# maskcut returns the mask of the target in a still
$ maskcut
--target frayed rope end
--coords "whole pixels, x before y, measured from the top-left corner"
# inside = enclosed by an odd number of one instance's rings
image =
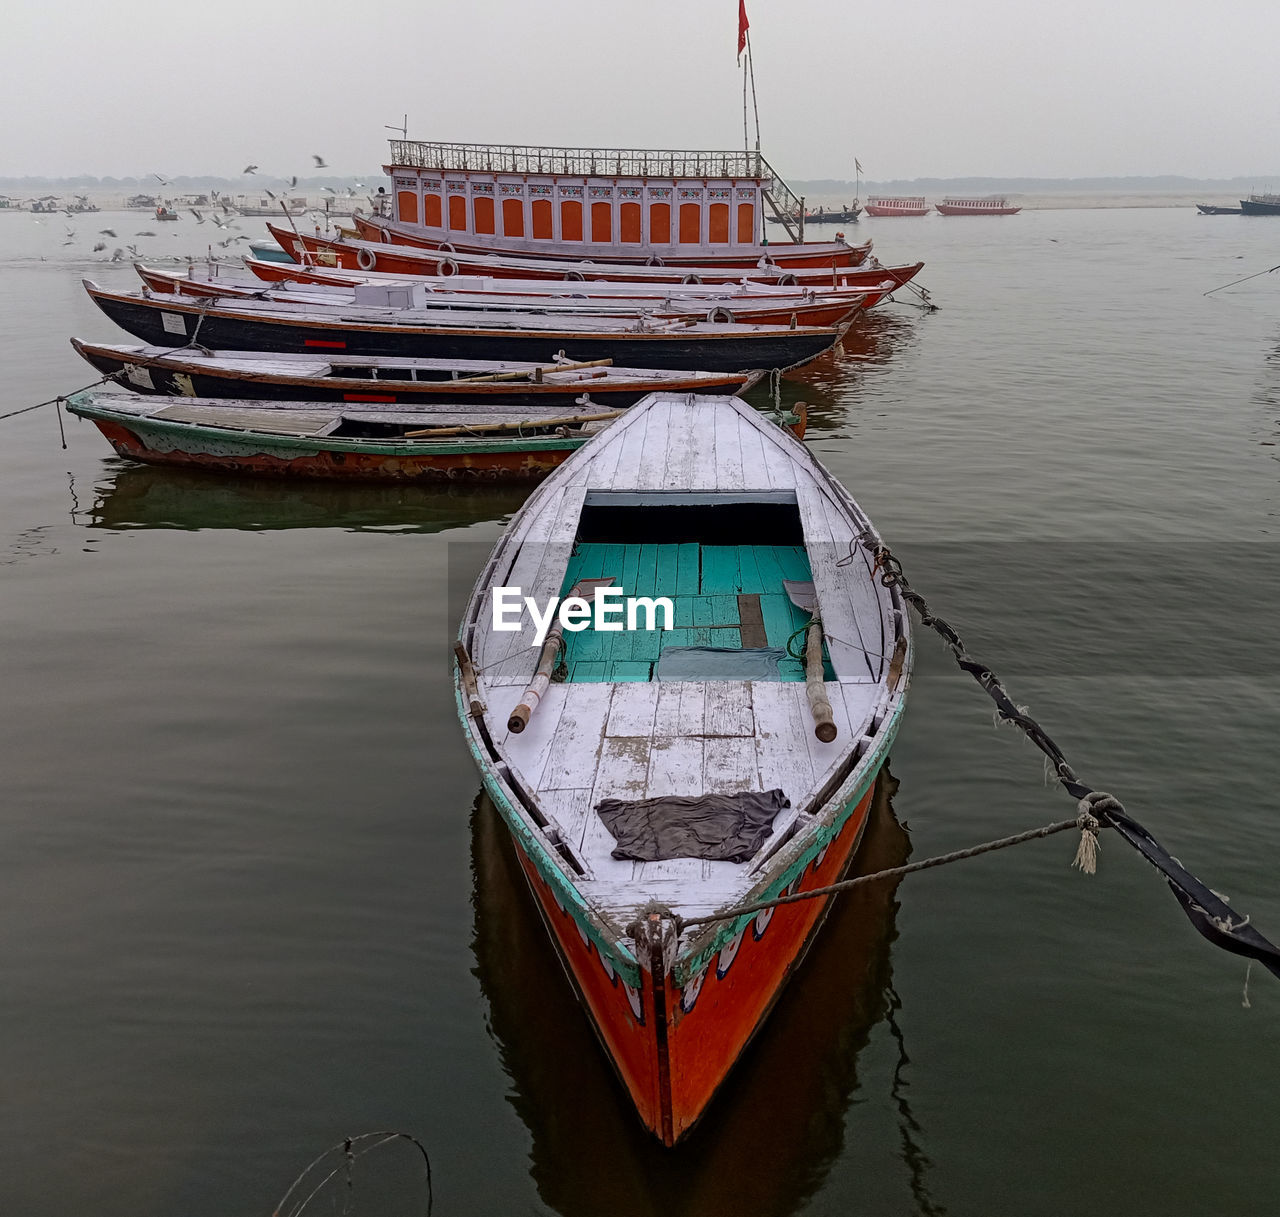
[[[1086,875],[1094,875],[1097,869],[1097,857],[1100,846],[1098,836],[1099,823],[1083,804],[1077,822],[1081,830],[1081,836],[1072,866],[1079,869]]]

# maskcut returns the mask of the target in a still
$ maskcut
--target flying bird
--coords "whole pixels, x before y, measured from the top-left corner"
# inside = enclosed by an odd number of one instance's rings
[[[113,251],[110,260],[112,262],[117,262],[122,260],[124,250],[118,248]]]
[[[316,168],[323,168],[328,167],[327,162],[320,156],[312,153]]]
[[[152,176],[154,176],[162,185],[167,186],[170,182],[157,173],[153,173]]]
[[[290,181],[290,189],[294,189],[297,185],[298,179],[295,174]]]
[[[242,174],[253,174],[258,168],[258,166],[254,164],[250,164],[242,170]]]
[[[135,234],[136,236],[153,237],[157,235],[154,231],[145,230],[147,231],[140,231]]]
[[[193,208],[189,209],[191,213],[196,219],[198,223],[204,223],[205,219],[201,213]]]
[[[115,238],[117,235],[115,231],[110,229],[100,230],[100,235],[106,235]]]
[[[93,247],[92,252],[96,253],[105,250],[107,247],[105,242],[98,242]]]
[[[331,187],[326,185],[321,187],[322,191],[328,192],[336,195],[335,189]]]
[[[139,255],[138,250],[136,245],[131,244],[126,247],[134,258],[137,258]]]

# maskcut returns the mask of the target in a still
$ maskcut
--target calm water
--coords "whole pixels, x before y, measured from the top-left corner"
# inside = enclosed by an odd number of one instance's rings
[[[805,970],[689,1146],[666,1154],[640,1132],[558,973],[456,728],[448,676],[450,547],[458,569],[498,534],[522,496],[258,483],[132,467],[116,459],[94,428],[44,410],[0,422],[0,817],[0,1121],[6,1210],[29,1217],[265,1216],[312,1155],[346,1135],[381,1126],[415,1133],[433,1155],[438,1213],[681,1214],[1274,1214],[1280,1206],[1280,987],[1256,967],[1243,1005],[1244,965],[1198,939],[1155,874],[1105,834],[1098,876],[1074,873],[1067,837],[926,874],[841,906]],[[1280,281],[1266,276],[1210,299],[1202,291],[1277,262],[1280,224],[1178,210],[1043,211],[1006,219],[867,220],[884,260],[921,257],[940,313],[888,307],[784,394],[810,401],[812,445],[859,497],[920,588],[1055,735],[1086,780],[1113,792],[1189,866],[1280,940],[1280,652],[1275,624],[1280,433]],[[867,847],[873,865],[955,848],[1071,815],[1069,800],[1043,785],[1040,755],[992,722],[985,698],[922,636],[916,680],[891,767],[898,786]],[[144,239],[149,217],[105,214],[43,224],[0,213],[0,414],[91,381],[66,337],[117,338],[78,286],[84,274],[124,284],[132,273],[82,255],[108,226],[149,253],[202,249],[193,223]],[[388,1213],[413,1211],[411,1179],[387,1159]]]

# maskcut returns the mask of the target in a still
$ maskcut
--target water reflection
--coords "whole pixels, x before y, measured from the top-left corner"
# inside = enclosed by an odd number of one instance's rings
[[[567,1217],[736,1214],[742,1217],[777,1217],[795,1212],[817,1191],[843,1145],[845,1112],[858,1085],[857,1058],[879,1021],[890,1019],[901,1049],[893,1089],[911,1186],[922,1214],[937,1213],[924,1186],[925,1159],[905,1092],[906,1053],[894,1014],[899,1003],[891,985],[890,947],[895,936],[896,883],[874,884],[851,892],[835,905],[803,966],[697,1129],[673,1151],[665,1149],[643,1129],[578,1006],[519,870],[507,832],[490,800],[480,797],[472,816],[476,974],[489,1004],[492,1031],[511,1083],[509,1100],[532,1134],[531,1171],[543,1202]],[[890,800],[897,783],[887,773],[881,780],[853,874],[901,864],[909,854],[909,839],[892,814]]]
[[[277,480],[162,468],[108,460],[108,473],[95,484],[91,506],[78,506],[78,519],[89,528],[129,529],[134,528],[272,530],[315,527],[429,533],[507,517],[519,508],[529,493],[529,486],[429,486]]]
[[[911,310],[884,305],[859,318],[846,333],[840,345],[783,379],[780,386],[782,404],[788,408],[798,401],[807,402],[809,434],[831,432],[847,423],[849,413],[864,396],[863,391],[869,378],[881,375],[893,358],[918,342],[918,315]],[[767,378],[748,394],[748,399],[762,409],[773,404]]]

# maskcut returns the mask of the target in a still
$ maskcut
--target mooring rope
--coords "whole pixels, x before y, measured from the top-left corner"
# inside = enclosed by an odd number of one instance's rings
[[[1263,271],[1258,272],[1219,286],[1201,294],[1207,296],[1230,287],[1247,281],[1265,274],[1270,274],[1280,269],[1280,265],[1278,265]]]
[[[895,869],[861,877],[823,888],[759,901],[700,918],[674,920],[679,927],[734,919],[778,905],[828,895],[866,882],[927,869],[1040,838],[1075,827],[1082,833],[1074,864],[1087,874],[1096,870],[1097,831],[1110,826],[1162,874],[1197,932],[1221,948],[1258,961],[1280,978],[1280,949],[1250,925],[1250,916],[1238,917],[1224,899],[1183,867],[1143,826],[1129,816],[1118,798],[1081,782],[1060,748],[1024,707],[1016,705],[992,669],[969,655],[957,630],[933,612],[926,599],[911,586],[898,559],[869,531],[851,540],[849,553],[837,563],[844,567],[858,558],[859,546],[874,558],[872,573],[886,587],[898,587],[905,601],[918,613],[922,624],[940,634],[961,669],[970,674],[995,702],[997,720],[1018,728],[1045,755],[1059,784],[1077,801],[1077,818]]]
[[[0,420],[11,418],[53,404],[59,404],[64,402],[70,397],[107,383],[118,380],[119,373],[108,373],[100,379],[70,393],[62,394],[38,403],[0,415]]]
[[[1091,851],[1085,859],[1085,839],[1092,841],[1096,851],[1096,833],[1102,825],[1084,805],[1076,818],[1053,823],[1018,834],[912,863],[867,874],[822,887],[737,906],[728,912],[689,918],[674,917],[678,932],[690,926],[734,919],[782,905],[836,894],[863,885],[938,867],[1042,838],[1075,828],[1080,830],[1082,835],[1081,845],[1074,864],[1087,873],[1094,873],[1096,853]]]

